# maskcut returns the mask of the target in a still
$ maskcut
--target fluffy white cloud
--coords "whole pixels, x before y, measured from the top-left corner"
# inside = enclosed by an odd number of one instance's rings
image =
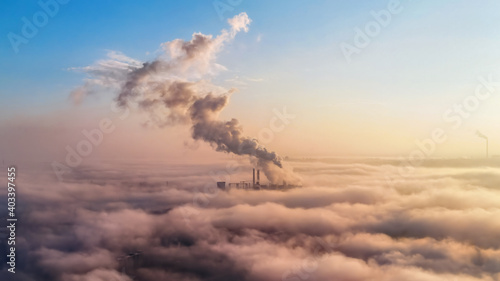
[[[440,167],[424,167],[414,175],[389,185],[384,179],[393,162],[365,163],[307,162],[299,161],[291,163],[305,180],[305,187],[282,191],[261,190],[257,191],[234,190],[216,193],[213,189],[206,189],[206,183],[216,185],[210,174],[226,170],[224,165],[214,166],[212,171],[205,166],[167,166],[147,165],[111,170],[100,167],[82,167],[70,175],[65,182],[53,182],[43,174],[30,171],[24,179],[21,194],[26,207],[23,213],[25,231],[23,253],[31,265],[20,265],[20,271],[32,280],[123,280],[134,276],[141,280],[448,280],[497,280],[500,272],[500,246],[498,242],[500,208],[495,203],[500,201],[500,192],[478,179],[482,171],[473,166],[457,167],[454,162]],[[251,167],[241,167],[231,176],[242,177]],[[494,164],[487,169],[494,175],[499,171]],[[123,257],[138,253],[124,262]],[[126,274],[120,274],[125,266]]]

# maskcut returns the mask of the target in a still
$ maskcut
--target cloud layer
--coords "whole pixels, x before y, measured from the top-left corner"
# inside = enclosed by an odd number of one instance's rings
[[[430,160],[428,167],[419,168],[416,173],[396,181],[387,181],[387,175],[396,168],[388,161],[333,161],[296,161],[291,163],[304,179],[306,186],[286,191],[254,191],[234,190],[220,193],[215,187],[216,175],[235,181],[251,177],[251,167],[237,163],[224,163],[211,166],[169,166],[153,164],[85,166],[76,170],[63,182],[54,182],[45,170],[27,170],[19,183],[23,187],[19,195],[22,226],[20,230],[18,280],[242,280],[498,280],[500,270],[499,217],[500,192],[495,184],[500,176],[499,161],[464,166],[464,160]]]

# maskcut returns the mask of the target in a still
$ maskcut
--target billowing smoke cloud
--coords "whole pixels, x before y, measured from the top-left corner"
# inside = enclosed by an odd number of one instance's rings
[[[264,163],[271,162],[280,168],[282,168],[281,158],[274,152],[270,152],[255,140],[244,136],[241,127],[236,119],[225,122],[217,120],[217,113],[224,108],[228,100],[227,96],[222,96],[216,97],[210,94],[195,101],[190,108],[190,115],[193,122],[193,138],[197,140],[199,139],[215,144],[218,151],[230,152],[241,155],[252,155]],[[263,163],[259,166],[265,167]],[[269,171],[269,169],[264,170]]]
[[[237,119],[222,121],[218,119],[219,113],[228,105],[230,95],[237,89],[227,90],[212,84],[204,78],[212,76],[225,68],[215,63],[216,55],[228,41],[232,40],[238,32],[248,31],[248,26],[251,22],[246,13],[242,13],[228,20],[230,30],[222,30],[221,34],[215,37],[198,33],[194,33],[190,42],[179,39],[161,44],[165,53],[153,61],[144,63],[139,66],[136,60],[128,58],[122,54],[112,53],[109,60],[102,61],[93,66],[81,69],[92,77],[86,84],[73,92],[73,96],[79,99],[92,92],[94,86],[103,86],[118,90],[116,101],[121,106],[137,105],[142,110],[149,113],[149,122],[159,126],[182,124],[191,124],[193,139],[209,143],[218,151],[250,156],[261,169],[270,181],[275,182],[288,181],[296,184],[299,179],[289,170],[284,168],[281,158],[275,152],[269,151],[255,139],[244,135],[242,128]]]

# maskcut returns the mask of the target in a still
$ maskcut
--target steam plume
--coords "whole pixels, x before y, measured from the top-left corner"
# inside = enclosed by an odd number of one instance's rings
[[[486,158],[490,157],[489,156],[488,147],[489,146],[488,141],[488,137],[480,132],[480,131],[477,130],[476,133],[477,136],[486,140]]]
[[[297,178],[289,171],[283,167],[282,159],[275,152],[269,151],[254,139],[244,135],[243,130],[237,119],[222,121],[217,118],[228,103],[230,95],[237,89],[224,89],[210,83],[205,78],[216,74],[226,68],[215,63],[216,54],[221,50],[225,43],[229,42],[241,31],[248,31],[248,26],[251,22],[246,13],[242,13],[228,20],[230,31],[223,29],[219,35],[215,37],[198,33],[194,33],[190,42],[179,39],[161,44],[165,53],[154,60],[138,65],[136,60],[114,52],[110,60],[100,61],[96,65],[81,69],[93,77],[86,84],[74,91],[74,96],[80,98],[91,92],[94,85],[118,89],[116,100],[119,106],[127,106],[131,104],[136,104],[150,115],[150,122],[160,126],[180,124],[190,124],[193,140],[201,140],[211,144],[216,151],[250,156],[263,171],[268,179],[275,183],[284,180],[291,182],[297,182]]]
[[[477,136],[484,139],[488,140],[488,137],[480,132],[480,131],[477,130],[476,132],[476,136]]]

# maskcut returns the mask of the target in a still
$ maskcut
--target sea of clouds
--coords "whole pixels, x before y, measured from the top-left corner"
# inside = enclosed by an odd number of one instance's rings
[[[498,280],[500,276],[500,160],[437,159],[429,161],[405,177],[397,177],[398,161],[387,159],[305,159],[287,161],[302,178],[304,186],[284,191],[264,190],[238,190],[220,191],[214,187],[221,174],[229,181],[250,180],[252,167],[233,160],[210,165],[178,165],[156,162],[128,164],[105,163],[80,166],[59,182],[51,171],[50,165],[18,166],[18,202],[17,259],[15,276],[6,271],[6,263],[2,262],[1,280],[65,281],[162,280],[385,280],[459,280]],[[2,203],[7,200],[2,193]]]

